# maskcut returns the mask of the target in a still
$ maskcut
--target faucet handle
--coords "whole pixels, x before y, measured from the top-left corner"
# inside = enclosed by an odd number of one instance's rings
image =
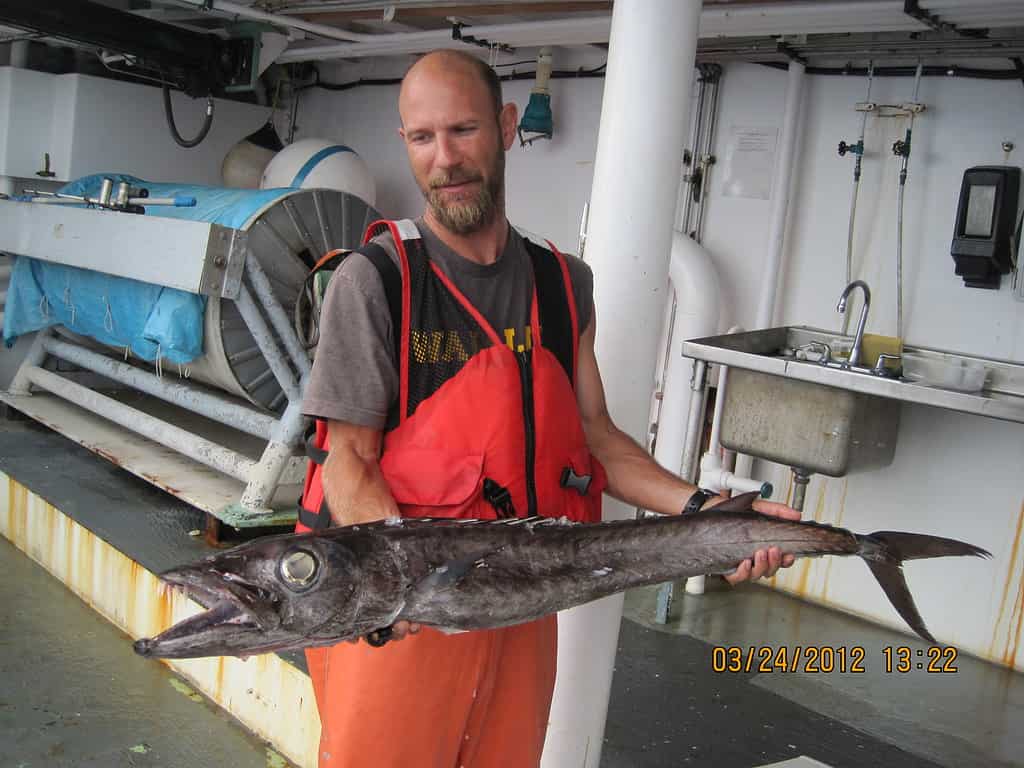
[[[902,355],[898,354],[883,353],[879,354],[875,366],[871,371],[877,375],[886,375],[889,373],[884,361],[889,360],[902,361]]]

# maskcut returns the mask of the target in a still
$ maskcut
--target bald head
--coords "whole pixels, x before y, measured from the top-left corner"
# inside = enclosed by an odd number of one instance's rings
[[[412,171],[428,203],[427,220],[457,235],[465,235],[504,225],[504,156],[514,140],[518,112],[514,104],[502,104],[499,80],[485,63],[463,52],[443,50],[426,55],[410,68],[403,81],[399,99],[401,126],[399,133],[405,143]]]
[[[492,68],[480,59],[466,52],[455,50],[441,49],[427,54],[418,59],[407,71],[403,79],[399,99],[399,110],[401,115],[403,104],[416,96],[421,90],[435,87],[442,82],[459,81],[462,86],[479,90],[479,96],[487,98],[496,117],[501,112],[503,104],[500,80]]]

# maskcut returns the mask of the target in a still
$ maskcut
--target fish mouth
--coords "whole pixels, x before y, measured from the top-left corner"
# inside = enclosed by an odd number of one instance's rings
[[[152,658],[189,658],[216,655],[250,655],[280,648],[284,643],[272,639],[279,624],[275,609],[280,598],[264,588],[244,581],[229,573],[213,573],[187,568],[161,574],[161,594],[171,589],[187,596],[207,609],[179,622],[152,638],[142,638],[134,643],[133,648],[139,655]]]

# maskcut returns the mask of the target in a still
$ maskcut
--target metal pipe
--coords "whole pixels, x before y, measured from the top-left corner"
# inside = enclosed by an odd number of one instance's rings
[[[269,279],[253,253],[247,253],[245,268],[257,296],[260,300],[270,319],[271,323],[279,338],[284,345],[300,375],[300,379],[304,379],[310,373],[311,365],[308,354],[299,341],[295,333],[294,328],[273,292]]]
[[[803,511],[807,487],[809,483],[811,474],[804,470],[793,466],[792,470],[794,478],[793,493],[793,497],[791,507],[799,512]]]
[[[549,20],[473,26],[473,36],[520,47],[535,46],[604,43],[609,41],[611,20],[607,15],[583,18],[562,18]],[[287,50],[275,60],[279,64],[338,58],[399,55],[441,48],[467,49],[467,43],[453,38],[451,28],[370,36],[368,41],[313,46]],[[290,24],[290,20],[277,16],[277,24]]]
[[[307,21],[301,18],[278,13],[274,14],[265,12],[253,7],[223,0],[172,0],[178,4],[201,8],[205,10],[216,10],[239,17],[256,20],[300,30],[325,38],[342,41],[360,41],[365,42],[377,36],[348,32],[340,28]]]
[[[898,190],[897,233],[897,338],[903,339],[903,261],[902,257],[904,193],[912,144],[912,135],[923,65],[919,60],[916,72],[913,99],[913,106],[910,113],[909,124],[902,153],[902,159]]]
[[[779,170],[775,176],[772,189],[772,206],[767,258],[763,270],[761,291],[754,329],[769,328],[773,321],[780,274],[785,232],[791,189],[792,170],[796,165],[795,155],[798,130],[797,122],[805,78],[805,65],[792,60],[789,65],[782,132],[780,136],[781,147],[776,166]]]
[[[721,430],[721,423],[728,382],[729,366],[721,365],[719,369],[715,403],[708,453],[713,455],[716,461],[720,460],[722,448],[720,440]]]
[[[56,338],[48,338],[43,343],[44,349],[50,354],[98,374],[127,385],[137,390],[190,410],[210,419],[263,439],[269,439],[278,422],[274,418],[216,395],[200,391],[194,386],[176,382]]]
[[[290,402],[280,420],[275,426],[273,437],[265,448],[260,460],[251,473],[240,500],[241,506],[253,510],[262,510],[268,507],[278,486],[282,475],[292,458],[295,446],[299,443],[305,423],[300,399]]]
[[[704,405],[707,394],[707,362],[697,359],[694,363],[690,387],[692,391],[688,416],[687,427],[681,461],[680,476],[688,482],[692,483],[696,482],[697,463]]]
[[[703,127],[705,101],[708,83],[702,76],[697,78],[697,99],[691,131],[690,154],[690,163],[688,171],[683,174],[689,179],[683,184],[680,203],[682,207],[681,216],[677,217],[679,231],[689,235],[689,228],[693,206],[693,172],[698,166],[701,147],[701,138]]]
[[[858,141],[858,149],[854,161],[853,179],[854,179],[848,228],[848,235],[846,261],[846,284],[852,281],[852,253],[853,249],[855,216],[862,169],[862,163],[867,120],[869,112],[865,109],[862,114],[860,130]],[[868,66],[867,87],[865,99],[865,104],[870,103],[870,98],[873,80],[874,70],[873,61],[869,61]],[[849,316],[844,316],[844,325],[843,332],[846,333],[846,321]]]
[[[611,31],[594,170],[587,254],[594,273],[595,307],[604,319],[595,349],[605,374],[604,386],[608,404],[620,429],[642,445],[648,428],[649,398],[654,378],[659,328],[664,306],[649,297],[663,295],[668,276],[679,181],[678,159],[682,153],[691,116],[690,92],[702,3],[698,0],[619,0],[612,5]],[[614,596],[560,616],[556,686],[541,766],[595,767],[599,766],[622,606],[622,596]],[[630,518],[633,509],[608,498],[604,514],[607,519]],[[580,30],[593,23],[582,18],[571,23]],[[646,121],[634,119],[642,111]]]
[[[10,394],[22,396],[30,394],[30,380],[27,375],[29,370],[35,367],[42,366],[47,357],[47,353],[44,345],[48,337],[52,336],[53,332],[52,327],[44,327],[37,332],[28,351],[11,382],[8,388]]]
[[[289,400],[294,401],[302,396],[293,372],[277,344],[270,329],[255,303],[248,289],[243,283],[240,287],[239,294],[235,301],[240,312],[276,379]]]
[[[711,81],[711,97],[705,135],[701,146],[702,180],[702,193],[697,205],[697,219],[694,228],[694,238],[699,244],[702,240],[703,226],[708,195],[710,170],[713,164],[711,159],[717,124],[719,93],[719,88],[721,71]]]
[[[204,465],[246,483],[257,462],[223,446],[196,435],[36,366],[29,366],[22,369],[31,383],[168,448],[191,458]]]

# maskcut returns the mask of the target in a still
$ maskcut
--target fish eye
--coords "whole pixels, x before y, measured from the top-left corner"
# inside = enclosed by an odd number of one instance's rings
[[[310,586],[316,578],[319,568],[317,558],[305,549],[296,549],[285,554],[280,561],[279,569],[282,579],[289,587],[300,589]]]

